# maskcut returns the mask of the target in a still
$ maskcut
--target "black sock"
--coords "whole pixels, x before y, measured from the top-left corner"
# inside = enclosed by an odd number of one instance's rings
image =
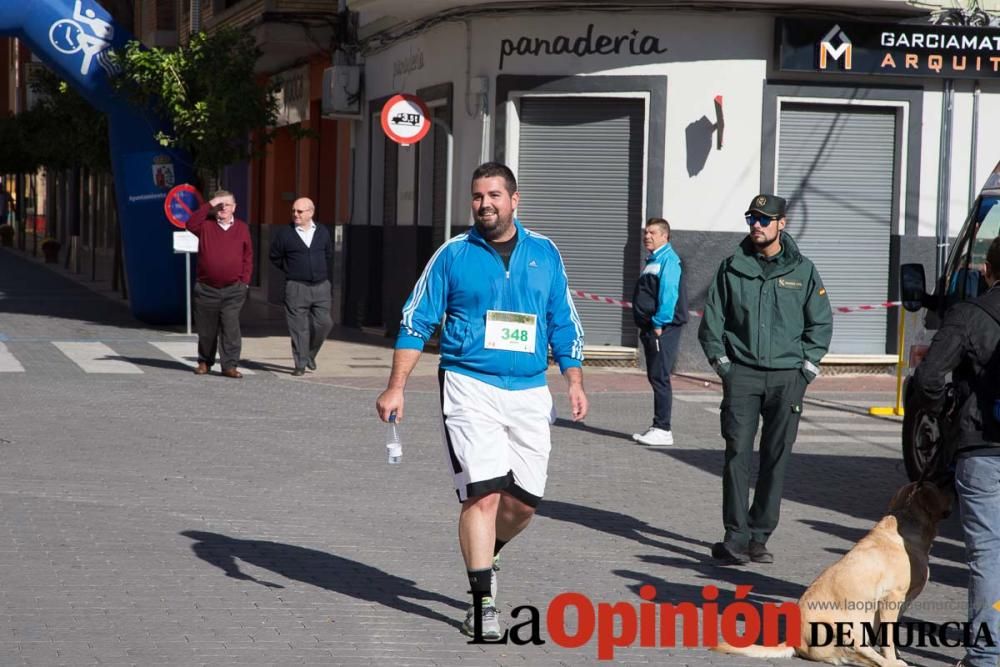
[[[495,539],[494,554],[493,552],[494,557],[498,555],[500,551],[507,543],[507,542],[497,539]]]
[[[475,600],[475,596],[485,597],[489,597],[491,592],[491,576],[492,568],[477,570],[467,570],[470,586],[470,592]]]

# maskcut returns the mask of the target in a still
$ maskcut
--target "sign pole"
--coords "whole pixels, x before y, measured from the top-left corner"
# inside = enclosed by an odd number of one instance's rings
[[[875,406],[869,408],[869,414],[875,416],[904,416],[904,408],[902,404],[902,391],[904,367],[906,362],[904,353],[905,337],[906,311],[900,304],[899,309],[898,340],[898,353],[896,367],[896,401],[895,406]]]
[[[192,329],[191,296],[191,281],[190,258],[190,253],[185,253],[185,282],[186,288],[185,292],[186,296],[186,321],[187,335],[192,335]]]
[[[168,192],[164,201],[164,211],[169,222],[174,226],[182,230],[174,233],[173,244],[175,253],[180,252],[185,253],[185,289],[186,331],[187,335],[192,335],[191,278],[191,271],[190,254],[198,251],[198,239],[186,231],[187,222],[195,210],[201,207],[204,201],[201,195],[195,187],[186,183],[175,186]]]

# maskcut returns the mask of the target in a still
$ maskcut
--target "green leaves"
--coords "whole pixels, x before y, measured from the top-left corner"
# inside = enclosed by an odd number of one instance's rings
[[[194,35],[186,46],[176,50],[146,49],[136,42],[130,42],[117,59],[123,71],[116,79],[116,86],[138,105],[149,106],[170,124],[172,129],[156,136],[161,145],[183,149],[191,155],[196,169],[203,174],[217,175],[225,166],[254,157],[273,138],[268,128],[274,125],[278,112],[275,87],[259,84],[253,69],[260,54],[250,33],[225,26],[212,34],[202,32]]]
[[[0,119],[0,145],[5,146],[0,158],[0,172],[30,173],[43,166],[53,169],[64,169],[76,167],[86,167],[99,172],[107,172],[111,169],[106,117],[92,107],[55,74],[45,69],[37,69],[29,85],[40,98],[36,107],[17,115]]]

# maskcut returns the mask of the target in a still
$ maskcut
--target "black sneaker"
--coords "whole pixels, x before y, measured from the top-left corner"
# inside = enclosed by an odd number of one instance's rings
[[[309,359],[306,364],[306,368],[311,371],[315,371],[317,370],[317,366],[314,359]]]
[[[742,565],[750,562],[750,557],[746,551],[737,548],[732,545],[725,542],[717,542],[712,547],[711,553],[712,557],[727,564],[735,564]]]
[[[774,557],[772,553],[767,550],[765,544],[759,542],[751,541],[749,544],[748,553],[750,560],[756,563],[770,564],[774,562]]]

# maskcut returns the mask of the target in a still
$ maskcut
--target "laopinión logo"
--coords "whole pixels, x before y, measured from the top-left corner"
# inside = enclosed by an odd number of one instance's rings
[[[638,589],[642,602],[595,602],[580,592],[559,593],[549,603],[545,613],[545,629],[552,643],[564,648],[580,648],[597,638],[596,655],[599,660],[613,660],[616,649],[637,646],[647,648],[711,648],[719,645],[720,641],[741,649],[756,644],[773,647],[782,644],[779,634],[783,622],[786,637],[783,646],[798,647],[803,639],[801,609],[796,602],[754,604],[748,600],[752,585],[736,585],[733,602],[719,606],[719,588],[713,585],[703,586],[701,602],[655,603],[656,588],[647,584]],[[967,622],[950,621],[940,624],[921,621],[900,621],[893,623],[861,623],[861,637],[851,634],[858,630],[852,622],[810,622],[809,627],[809,644],[815,646],[883,646],[890,635],[897,647],[922,647],[995,646],[996,642],[986,622],[976,627]],[[543,645],[540,610],[530,604],[513,608],[509,617],[517,620],[496,640],[485,640],[480,628],[469,644]],[[861,603],[831,601],[832,609],[856,609]],[[475,615],[481,616],[482,599],[475,599]],[[953,638],[953,631],[961,633],[961,641]],[[575,616],[575,628],[570,621]]]
[[[837,24],[821,39],[819,47],[819,69],[827,69],[828,65],[828,58],[833,61],[837,61],[842,57],[844,58],[843,67],[846,70],[852,70],[852,52],[853,46],[851,41],[844,31]],[[832,40],[839,39],[839,44],[835,47]]]

